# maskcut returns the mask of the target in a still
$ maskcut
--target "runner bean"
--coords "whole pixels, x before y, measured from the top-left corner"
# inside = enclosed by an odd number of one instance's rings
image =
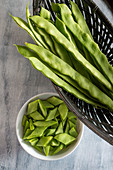
[[[112,85],[113,83],[113,68],[109,63],[106,56],[101,51],[98,46],[92,39],[89,35],[90,34],[85,33],[76,22],[74,22],[71,11],[69,9],[67,6],[68,5],[62,4],[53,4],[53,6],[57,5],[61,14],[61,17],[64,22],[66,25],[75,36],[80,43],[88,50],[91,55],[93,60],[97,67],[100,71],[111,83]],[[111,90],[113,90],[112,87]]]
[[[89,73],[90,73],[95,77],[95,81],[96,79],[98,80],[103,84],[109,89],[112,90],[112,86],[106,78],[92,65],[75,49],[69,41],[63,34],[59,32],[57,28],[52,24],[43,18],[39,16],[34,16],[30,17],[33,22],[40,28],[46,29],[44,30],[49,34],[54,37],[54,38],[59,44],[63,45],[66,50],[70,52],[70,53],[74,58],[75,60],[76,58],[76,61],[81,63],[81,65],[83,65],[84,68],[85,66]]]

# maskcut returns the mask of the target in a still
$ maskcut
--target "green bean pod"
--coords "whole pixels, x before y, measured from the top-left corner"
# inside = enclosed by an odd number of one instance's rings
[[[26,52],[24,56],[24,54],[25,50],[24,52],[25,48],[23,51],[23,46],[17,46],[17,48],[20,53],[21,54],[25,57],[28,58],[31,62],[34,68],[41,72],[53,82],[57,85],[61,87],[67,91],[68,92],[72,94],[76,97],[86,102],[87,103],[92,104],[94,106],[100,106],[99,103],[92,100],[85,95],[75,88],[74,88],[70,85],[64,81],[60,78],[44,64],[42,64],[44,63],[32,55],[31,56],[31,58],[29,54],[28,57],[26,56]],[[29,53],[29,48],[28,51]],[[31,54],[31,50],[30,53]]]
[[[77,45],[73,37],[73,36],[64,23],[64,22],[57,17],[56,16],[56,20],[55,24],[58,30],[72,43],[75,48],[75,49],[79,51],[77,47]],[[63,57],[60,57],[65,61],[72,66],[72,64],[70,64],[70,62],[66,59],[70,58],[71,63],[73,63],[73,65],[78,72],[90,80],[90,76],[87,71],[84,67],[79,64],[81,63],[77,63],[74,59],[73,61],[73,58],[71,62],[71,57],[72,59],[71,55],[68,53],[67,52],[68,56],[65,56],[67,55],[62,53],[59,55]],[[56,51],[60,52],[61,51],[60,48],[61,50],[61,45],[56,42],[55,40],[54,42],[56,49]],[[64,53],[64,49],[62,46],[62,50]]]
[[[97,67],[100,71],[111,83],[113,86],[113,69],[111,65],[109,63],[106,56],[102,53],[98,46],[92,39],[89,35],[90,34],[85,33],[81,28],[74,20],[72,16],[72,14],[67,5],[65,4],[51,4],[53,5],[53,9],[54,11],[54,7],[57,6],[57,10],[59,10],[61,14],[61,17],[64,22],[66,25],[75,36],[78,40],[88,51],[91,55],[89,56],[92,56],[92,59]]]
[[[88,33],[91,38],[93,39],[93,38],[87,24],[78,6],[75,2],[71,1],[70,0],[71,6],[71,8],[72,14],[76,22],[77,22],[84,32]]]
[[[71,33],[67,28],[63,21],[61,20],[56,16],[56,18],[55,25],[58,30],[72,43],[74,45],[75,49],[77,49],[78,50],[77,46]]]
[[[109,106],[109,104],[112,105],[113,103],[113,101],[97,87],[91,82],[86,78],[73,69],[72,67],[56,56],[49,51],[45,49],[42,47],[37,46],[33,44],[27,43],[25,43],[27,46],[29,48],[34,51],[35,51],[42,61],[43,61],[48,65],[54,69],[65,75],[66,75],[70,77],[76,82],[78,86],[77,85],[76,89],[79,85],[81,89],[82,89],[88,93],[88,95],[92,96],[93,98],[97,100],[101,103],[105,105],[108,103]]]
[[[42,17],[49,20],[51,19],[51,15],[50,11],[49,11],[41,6],[40,15]]]
[[[42,45],[39,41],[38,39],[37,41],[37,39],[34,35],[30,28],[29,27],[28,23],[26,22],[22,19],[18,17],[15,17],[10,14],[9,14],[13,19],[16,23],[17,25],[23,29],[28,32],[28,34],[32,37],[36,44],[42,46]]]
[[[45,30],[44,30],[40,28],[36,27],[36,32],[37,32],[41,35],[48,46],[50,50],[51,51],[55,54],[56,54],[53,41],[49,34],[46,33]]]
[[[89,71],[88,72],[92,74],[95,78],[96,79],[103,84],[109,89],[112,90],[112,86],[108,80],[92,65],[77,51],[65,36],[61,33],[60,32],[55,26],[43,18],[39,16],[33,16],[31,17],[30,17],[33,22],[40,28],[46,29],[45,30],[46,32],[52,36],[53,36],[56,41],[63,46],[64,46],[65,49],[70,52],[70,53],[74,58],[75,60],[76,58],[76,62],[80,62],[83,67],[87,67],[85,68]]]
[[[46,49],[50,49],[49,48],[45,42],[45,41],[41,35],[36,31],[32,23],[29,18],[30,16],[31,18],[31,15],[28,8],[29,4],[29,1],[26,8],[26,18],[28,22],[28,24],[32,32],[36,38],[36,39],[40,40],[39,41],[42,45],[41,46],[45,47]]]

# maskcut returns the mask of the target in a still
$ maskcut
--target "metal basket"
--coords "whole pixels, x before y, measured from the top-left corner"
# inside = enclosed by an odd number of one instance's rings
[[[76,98],[71,94],[67,92],[61,88],[53,84],[56,90],[67,105],[70,110],[75,113],[75,114],[85,125],[102,138],[106,141],[112,145],[113,145],[113,113],[108,111],[109,110],[101,109],[97,109],[81,100],[80,100]],[[90,30],[95,41],[99,46],[101,50],[106,56],[107,57],[110,64],[113,65],[113,28],[111,24],[101,11],[99,9],[96,5],[95,3],[90,0],[77,0],[73,1],[76,2],[80,9],[84,17],[85,18]],[[60,3],[66,3],[70,8],[70,5],[69,0],[33,0],[33,13],[34,15],[38,14],[40,10],[40,6],[44,7],[50,11],[52,16],[52,19],[55,20],[55,15],[52,11],[51,6],[51,2]]]

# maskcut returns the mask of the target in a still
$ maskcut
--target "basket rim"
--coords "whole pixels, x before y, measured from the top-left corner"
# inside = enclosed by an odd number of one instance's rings
[[[112,35],[113,35],[113,26],[111,22],[110,21],[100,9],[93,0],[85,0],[88,4],[90,1],[90,5],[92,5],[94,12],[97,12],[95,13],[99,14],[99,16],[103,19],[105,24],[107,24],[107,27],[109,27],[109,29]],[[110,11],[111,11],[111,10],[110,9]]]

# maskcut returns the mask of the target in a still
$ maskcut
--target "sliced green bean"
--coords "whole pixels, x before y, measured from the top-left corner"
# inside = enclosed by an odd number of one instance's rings
[[[41,146],[45,147],[49,144],[53,137],[54,136],[43,136],[43,138],[42,136],[36,146]]]
[[[43,153],[43,147],[35,145],[33,147],[40,152]]]
[[[60,104],[60,106],[58,108],[60,115],[62,120],[65,120],[67,117],[68,113],[68,109],[65,103],[64,103]]]
[[[63,134],[59,134],[54,137],[54,139],[56,139],[57,140],[65,145],[67,145],[73,142],[76,138],[71,136],[72,135],[70,135],[66,133],[61,133]]]
[[[51,146],[59,146],[60,144],[61,143],[53,138],[51,142]]]
[[[75,128],[76,128],[76,124],[71,121],[71,120],[68,121],[69,123],[70,128],[74,127]]]
[[[34,112],[28,115],[31,117],[35,120],[44,120],[44,117],[37,111]]]
[[[73,112],[69,111],[68,114],[68,119],[73,119],[73,118],[77,119],[77,118]]]
[[[34,130],[35,127],[34,127],[32,119],[29,119],[30,125],[30,130]]]
[[[60,32],[56,27],[45,19],[39,16],[33,16],[31,17],[30,17],[33,22],[40,28],[46,29],[45,30],[46,32],[52,36],[53,36],[56,41],[64,46],[67,51],[69,51],[71,55],[75,58],[77,62],[79,62],[84,66],[82,67],[86,67],[86,68],[89,72],[90,73],[98,80],[103,84],[109,89],[112,90],[112,86],[106,78],[93,66],[76,50],[65,36],[61,33]]]
[[[24,134],[26,131],[26,130],[30,128],[30,124],[28,120],[26,120],[24,130]]]
[[[26,139],[30,139],[38,137],[41,137],[46,129],[48,127],[44,127],[43,126],[39,127],[36,127],[29,136],[28,135]]]
[[[57,129],[48,129],[45,131],[45,135],[48,136],[54,135],[54,134],[56,130]]]
[[[51,151],[51,156],[56,154],[61,151],[64,147],[65,146],[61,143],[60,145],[55,147],[55,149],[53,149],[52,153]]]
[[[43,147],[43,150],[46,156],[50,155],[49,154],[50,149],[50,145],[47,145],[49,146]]]
[[[23,140],[27,139],[27,137],[32,133],[32,129],[31,131],[28,127],[24,134],[23,139]]]
[[[25,126],[25,124],[28,119],[26,115],[24,114],[22,121],[22,126]]]
[[[42,126],[47,127],[57,124],[57,121],[51,120],[49,121],[38,121],[34,122],[34,125],[39,127]]]
[[[37,111],[38,107],[38,100],[34,100],[36,101],[33,101],[29,103],[28,104],[27,110],[27,114],[29,114],[35,111]]]
[[[69,130],[69,134],[74,137],[76,138],[78,135],[78,134],[74,127],[73,127]]]
[[[55,133],[55,135],[62,133],[63,133],[63,125],[61,121]]]
[[[38,100],[39,106],[41,110],[44,117],[48,116],[47,115],[47,110],[43,103],[39,98]]]
[[[65,133],[69,133],[70,125],[69,127],[69,122],[67,120],[65,131]]]
[[[67,6],[68,5],[62,4],[54,4],[53,6],[57,5],[60,11],[62,19],[66,25],[75,36],[82,45],[88,50],[91,55],[93,60],[97,67],[104,76],[113,84],[113,69],[111,65],[109,63],[106,56],[101,51],[98,46],[92,39],[89,35],[90,34],[85,33],[76,22],[74,22],[71,11],[69,9]],[[111,86],[111,91],[113,90]]]
[[[45,100],[43,101],[42,99],[42,102],[47,109],[53,109],[54,107],[54,105],[53,105],[47,101]]]
[[[54,96],[51,97],[50,96],[47,100],[47,101],[55,106],[57,106],[62,103],[64,102],[58,97]]]
[[[53,108],[55,109],[49,110],[49,112],[47,116],[46,121],[49,121],[55,118],[55,115],[57,111],[57,107]]]
[[[34,139],[30,139],[29,141],[32,146],[35,146],[36,144],[39,140],[38,138],[32,138]]]

